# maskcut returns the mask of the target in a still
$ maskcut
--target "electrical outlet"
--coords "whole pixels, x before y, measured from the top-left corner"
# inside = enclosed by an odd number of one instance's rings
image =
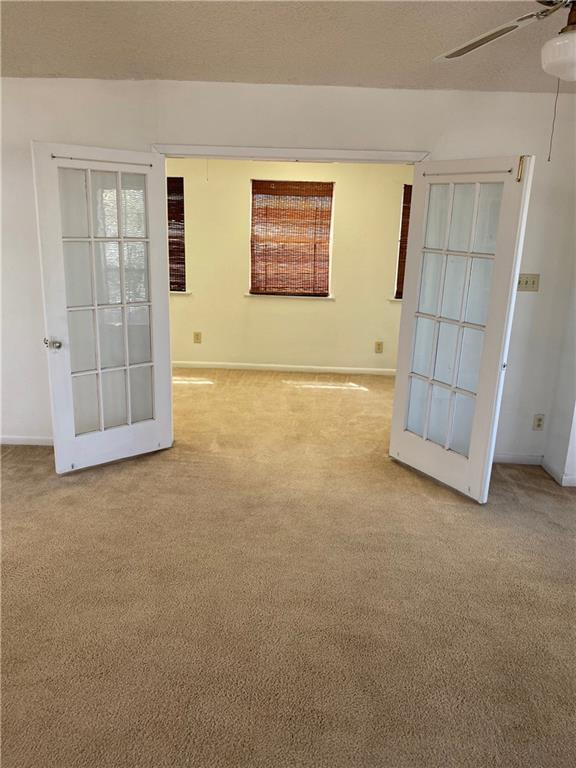
[[[197,344],[201,344],[202,342],[202,333],[200,332],[193,332],[193,343]]]
[[[539,289],[539,279],[540,275],[533,273],[521,273],[519,276],[517,288],[518,291],[522,291],[537,292]]]
[[[383,341],[376,341],[374,347],[374,352],[378,354],[382,354],[383,352]]]
[[[533,425],[532,429],[535,431],[542,431],[544,427],[545,415],[543,414],[535,414],[533,418]]]

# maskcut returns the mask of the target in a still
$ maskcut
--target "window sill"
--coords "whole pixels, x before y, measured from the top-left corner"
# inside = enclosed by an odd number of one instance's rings
[[[257,299],[282,299],[314,301],[335,301],[335,296],[330,296],[325,297],[321,296],[309,296],[287,295],[265,294],[257,294],[245,293],[243,297]]]
[[[403,299],[401,298],[392,297],[387,300],[391,303],[401,303]]]
[[[190,291],[169,291],[170,295],[190,296],[193,293]]]

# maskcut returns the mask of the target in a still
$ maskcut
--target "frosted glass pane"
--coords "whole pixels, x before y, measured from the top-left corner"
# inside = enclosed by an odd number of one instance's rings
[[[59,184],[62,231],[63,237],[89,237],[88,218],[86,171],[79,169],[59,168]]]
[[[490,296],[491,281],[493,268],[493,261],[490,259],[473,259],[472,263],[470,281],[465,317],[466,322],[484,325],[486,325]]]
[[[101,368],[117,367],[125,364],[125,356],[124,333],[121,308],[107,308],[98,310],[100,343]]]
[[[127,424],[126,384],[126,375],[124,370],[113,371],[102,374],[102,386],[104,426],[106,428]]]
[[[457,382],[457,387],[473,392],[477,392],[479,374],[484,335],[484,331],[469,328],[465,328],[463,334],[462,348],[458,373]]]
[[[119,248],[118,242],[95,243],[96,284],[98,304],[113,304],[121,302],[121,284],[120,271]]]
[[[450,390],[436,386],[432,386],[432,392],[427,437],[431,441],[443,446],[445,445],[447,435],[449,420],[449,410],[451,393]]]
[[[126,237],[146,237],[146,178],[144,174],[130,174],[122,173],[122,219],[123,235]]]
[[[117,188],[117,174],[113,172],[93,171],[91,175],[92,181],[92,200],[94,237],[118,237]]]
[[[81,376],[73,377],[72,380],[75,430],[76,435],[94,431],[99,429],[99,410],[97,384],[97,374],[88,374]]]
[[[428,314],[437,314],[439,292],[443,259],[442,254],[432,253],[424,253],[423,260],[419,304],[419,311]]]
[[[96,369],[95,337],[94,326],[94,314],[93,310],[76,310],[68,312],[69,340],[70,344],[71,372],[77,372]]]
[[[425,243],[426,247],[441,249],[444,247],[447,222],[449,195],[449,184],[430,184]]]
[[[441,309],[441,315],[447,318],[459,320],[461,310],[466,274],[466,268],[468,259],[465,257],[449,255],[447,259]]]
[[[424,376],[429,376],[430,372],[431,356],[434,337],[434,330],[435,322],[429,319],[418,317],[416,321],[415,339],[414,346],[412,367],[412,371]]]
[[[146,305],[145,307],[131,307],[127,309],[128,315],[128,336],[129,358],[131,364],[151,361],[150,322],[149,313],[149,309]]]
[[[426,412],[428,388],[428,384],[419,379],[411,378],[410,383],[410,391],[406,429],[418,435],[423,435]]]
[[[465,456],[469,455],[469,446],[475,407],[475,399],[456,392],[455,399],[453,425],[453,429],[450,444],[451,449]]]
[[[124,268],[125,298],[126,302],[148,301],[148,270],[147,247],[146,243],[140,242],[128,243],[124,245]]]
[[[450,228],[448,250],[468,251],[470,243],[474,207],[475,191],[475,184],[456,184],[454,187],[454,193]]]
[[[153,398],[152,367],[130,368],[131,415],[132,423],[153,418]]]
[[[453,381],[456,355],[456,347],[458,338],[459,326],[447,323],[440,323],[439,331],[435,366],[434,371],[434,379],[451,385]]]
[[[503,187],[503,182],[497,183],[482,183],[480,186],[479,205],[475,233],[473,251],[480,253],[495,253],[497,233],[499,221],[501,202]]]
[[[65,242],[63,246],[67,307],[92,305],[93,301],[92,286],[92,269],[90,249],[89,243],[81,243]]]

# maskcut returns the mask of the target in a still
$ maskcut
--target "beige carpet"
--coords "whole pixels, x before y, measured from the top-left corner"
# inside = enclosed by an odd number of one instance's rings
[[[4,768],[572,768],[576,763],[574,732],[575,492],[558,487],[539,467],[496,466],[488,505],[482,507],[386,458],[392,382],[383,378],[179,370],[175,380],[176,447],[169,451],[60,478],[53,473],[51,449],[15,447],[4,450],[4,646],[3,650]]]

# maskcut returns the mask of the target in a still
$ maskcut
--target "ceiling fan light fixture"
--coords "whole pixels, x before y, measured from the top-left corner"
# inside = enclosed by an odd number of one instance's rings
[[[576,81],[576,29],[569,29],[559,34],[545,43],[542,48],[541,57],[542,67],[546,73],[566,81]]]
[[[570,8],[567,24],[558,35],[546,42],[542,48],[541,55],[542,67],[546,73],[565,81],[576,81],[576,0],[569,2],[565,0],[564,5]]]

